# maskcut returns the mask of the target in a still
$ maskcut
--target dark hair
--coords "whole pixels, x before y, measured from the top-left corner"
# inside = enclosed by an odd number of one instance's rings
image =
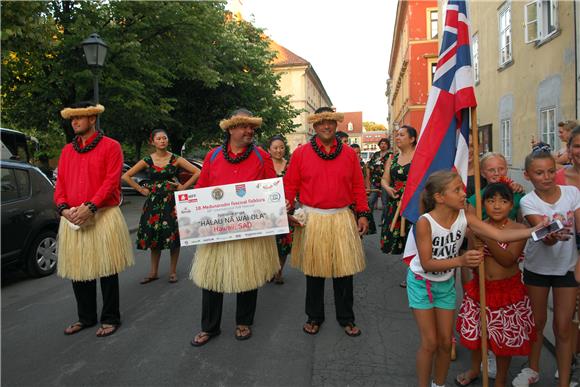
[[[150,133],[149,141],[152,143],[156,135],[156,134],[160,133],[164,133],[168,136],[167,130],[158,128],[159,129],[156,129],[152,130],[151,135]]]
[[[460,176],[456,171],[444,170],[440,170],[430,175],[426,182],[424,190],[421,195],[421,206],[422,204],[421,212],[426,213],[432,211],[435,207],[436,203],[435,202],[434,195],[438,193],[443,193],[448,185],[456,178]]]
[[[355,143],[351,144],[350,143],[350,147],[354,149],[360,149],[360,148],[359,144]]]
[[[535,143],[532,147],[532,152],[539,152],[541,151],[550,153],[552,150],[551,146],[549,144],[542,142],[537,142],[539,143]]]
[[[399,128],[401,129],[406,129],[409,136],[410,137],[414,138],[414,140],[412,143],[413,146],[416,146],[417,142],[417,133],[416,129],[409,125],[404,125]]]
[[[525,159],[524,168],[527,171],[530,167],[533,161],[540,159],[551,159],[555,164],[555,160],[553,156],[550,152],[543,149],[538,149],[529,154]]]
[[[380,144],[384,142],[385,143],[387,144],[389,149],[391,148],[391,144],[389,139],[387,138],[381,138],[378,142],[379,147],[380,145]]]
[[[92,107],[97,106],[95,105],[97,104],[92,101],[80,101],[70,105],[69,107],[73,109],[84,108]]]
[[[345,138],[349,138],[349,135],[345,132],[341,131],[337,131],[336,133],[336,137],[339,139]]]
[[[268,140],[267,147],[267,149],[269,149],[274,141],[282,141],[285,147],[286,145],[286,140],[282,135],[278,134],[273,136]]]
[[[334,113],[334,110],[330,107],[321,107],[317,109],[316,109],[314,113],[317,114],[327,112]]]
[[[484,190],[482,197],[483,201],[494,198],[498,193],[503,199],[507,200],[513,204],[514,202],[514,194],[511,188],[505,183],[500,182],[498,183],[494,183],[488,184]]]
[[[567,144],[568,148],[571,148],[573,141],[576,136],[580,135],[580,126],[576,126],[571,132],[571,134]]]

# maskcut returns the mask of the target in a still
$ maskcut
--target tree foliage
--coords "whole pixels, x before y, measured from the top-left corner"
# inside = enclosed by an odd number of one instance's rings
[[[363,121],[363,126],[366,131],[385,131],[387,130],[385,126],[385,125],[371,121]]]
[[[60,118],[59,112],[62,107],[80,100],[92,99],[94,75],[85,63],[80,42],[96,31],[109,46],[106,62],[100,77],[100,102],[107,108],[101,119],[101,126],[105,132],[123,143],[125,149],[134,149],[133,157],[140,157],[151,130],[159,127],[167,129],[175,152],[179,152],[184,143],[202,148],[219,141],[222,135],[217,123],[236,107],[244,106],[264,118],[263,136],[293,129],[292,118],[297,114],[287,99],[276,95],[278,78],[272,71],[271,62],[273,56],[261,31],[245,21],[237,22],[228,18],[222,2],[49,1],[45,2],[2,2],[2,90],[2,125],[29,132],[34,132],[51,156],[63,145],[64,135],[69,141],[72,135],[68,123]]]

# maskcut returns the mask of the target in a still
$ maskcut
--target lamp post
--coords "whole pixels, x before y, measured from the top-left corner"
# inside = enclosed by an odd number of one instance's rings
[[[97,33],[93,33],[81,43],[83,47],[85,58],[94,75],[94,101],[97,105],[99,102],[99,78],[101,70],[104,65],[105,60],[108,48],[108,46],[100,37]],[[100,118],[97,114],[96,129],[100,131]]]

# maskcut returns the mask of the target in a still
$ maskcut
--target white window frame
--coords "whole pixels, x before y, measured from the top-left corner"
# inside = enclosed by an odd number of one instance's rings
[[[439,14],[438,9],[429,9],[428,12],[429,34],[430,34],[428,38],[431,39],[438,39],[438,28]],[[436,16],[436,20],[433,20],[432,15],[435,14]],[[435,22],[435,27],[434,29],[433,22]]]
[[[558,0],[534,0],[525,4],[524,9],[525,43],[527,44],[536,42],[539,43],[550,38],[559,31],[558,18]]]
[[[498,26],[499,48],[499,63],[500,67],[507,64],[513,60],[512,35],[511,29],[512,25],[511,5],[512,4],[508,3],[498,11]],[[505,26],[502,27],[502,19],[505,15]]]
[[[501,148],[501,152],[504,156],[508,164],[511,164],[512,160],[512,126],[511,119],[504,119],[500,121],[500,128]]]
[[[479,55],[479,37],[477,33],[472,36],[472,66],[474,74],[474,81],[476,84],[479,83],[480,79]]]
[[[540,140],[545,143],[550,145],[552,149],[558,149],[559,147],[557,143],[558,141],[556,119],[556,106],[540,109]]]

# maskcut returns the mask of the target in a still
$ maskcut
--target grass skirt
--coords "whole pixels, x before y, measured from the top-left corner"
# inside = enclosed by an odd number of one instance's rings
[[[291,254],[291,265],[309,276],[328,278],[334,278],[348,276],[363,271],[365,267],[364,253],[361,240],[353,213],[350,209],[344,208],[330,213],[320,212],[315,209],[307,209],[307,219],[305,227],[295,227],[293,244]]]
[[[486,292],[486,312],[488,331],[488,347],[496,356],[525,356],[530,353],[532,344],[536,337],[535,324],[527,291],[521,280],[521,273],[519,272],[510,278],[485,282]],[[476,277],[465,285],[463,300],[457,320],[456,327],[460,335],[462,345],[471,350],[478,350],[481,346],[480,311],[479,296],[479,276]]]
[[[195,284],[201,288],[222,293],[238,293],[256,289],[271,279],[280,268],[277,248],[274,236],[245,239],[199,245],[196,250],[193,264],[190,275]]]
[[[58,235],[58,276],[76,281],[87,281],[120,273],[127,267],[134,264],[133,250],[127,226],[119,207],[110,207],[98,210],[92,223],[81,227],[79,230],[73,230],[65,219],[61,219]]]

